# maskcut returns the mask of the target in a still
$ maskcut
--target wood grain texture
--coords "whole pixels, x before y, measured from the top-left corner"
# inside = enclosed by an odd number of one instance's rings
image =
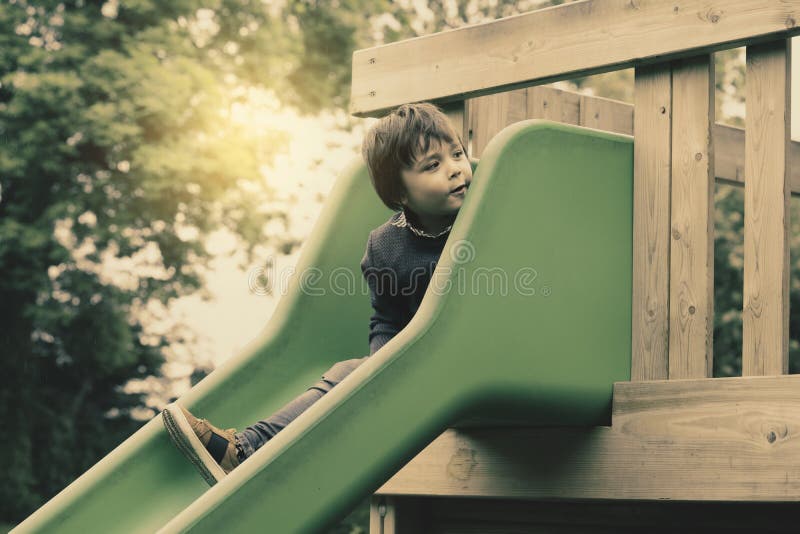
[[[470,120],[473,138],[473,149],[470,153],[471,157],[479,158],[487,143],[504,127],[524,119],[541,117],[527,115],[527,98],[529,93],[538,92],[546,94],[551,101],[566,93],[581,96],[580,115],[563,115],[563,122],[629,135],[633,135],[633,105],[626,102],[576,93],[546,86],[528,88],[470,99]],[[742,186],[745,181],[744,161],[745,149],[744,129],[717,122],[714,127],[713,141],[714,145],[714,166],[717,181],[731,185]],[[790,141],[790,186],[792,194],[800,196],[800,142]]]
[[[447,430],[378,490],[380,494],[511,498],[520,499],[563,499],[800,502],[800,375],[615,383],[612,427],[587,428],[488,428]]]
[[[744,266],[742,375],[774,375],[788,372],[789,309],[789,172],[791,52],[791,41],[784,39],[764,44],[748,46],[746,64],[746,95],[744,237]]]
[[[634,163],[632,327],[632,351],[631,380],[664,379],[668,377],[669,305],[670,190],[671,170],[671,113],[672,93],[670,64],[664,64],[637,68],[635,72]]]
[[[465,147],[468,147],[470,142],[470,135],[469,102],[465,100],[448,103],[440,108],[445,113],[456,131],[460,135]]]
[[[670,270],[669,379],[712,377],[714,314],[714,169],[712,127],[714,123],[714,67],[713,56],[706,55],[672,62],[672,157]]]
[[[393,496],[373,495],[370,500],[370,534],[416,534],[422,531],[421,503],[417,499]]]
[[[584,0],[448,31],[354,52],[350,111],[357,116],[378,116],[402,103],[432,100],[442,101],[457,100],[565,79],[707,53],[720,49],[737,47],[759,39],[789,37],[800,32],[796,23],[800,18],[800,0],[683,0],[671,2],[660,0]]]
[[[516,92],[506,92],[470,100],[471,147],[469,153],[470,157],[479,158],[491,138],[505,127],[520,120],[524,120],[525,93]],[[512,98],[522,96],[523,117],[514,117],[509,114]]]
[[[531,118],[538,118],[551,120],[561,122],[577,124],[580,119],[581,99],[581,94],[555,89],[548,91],[539,90],[538,86],[527,90],[527,116]]]
[[[611,99],[586,95],[581,95],[580,124],[587,127],[597,129],[633,135],[633,105]],[[539,89],[538,87],[528,89]]]

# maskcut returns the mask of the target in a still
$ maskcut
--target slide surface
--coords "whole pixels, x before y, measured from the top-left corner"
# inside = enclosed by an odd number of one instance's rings
[[[170,443],[159,417],[153,420],[15,529],[20,532],[317,532],[343,516],[449,426],[554,425],[609,425],[612,384],[630,377],[633,162],[633,138],[535,119],[510,126],[495,137],[485,151],[419,312],[404,330],[225,479],[211,489]],[[275,273],[275,290],[284,295],[267,327],[242,353],[206,378],[180,400],[195,413],[223,427],[243,427],[269,414],[314,383],[336,361],[367,355],[368,294],[359,266],[369,231],[391,215],[377,200],[363,166],[355,163],[337,182],[286,288],[285,273]]]

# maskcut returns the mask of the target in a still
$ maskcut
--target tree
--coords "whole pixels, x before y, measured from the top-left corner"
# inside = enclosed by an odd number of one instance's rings
[[[147,406],[141,394],[127,394],[123,387],[130,379],[159,375],[165,346],[182,342],[181,334],[151,335],[142,325],[150,302],[164,302],[202,289],[200,269],[209,256],[202,243],[209,232],[224,226],[240,237],[251,255],[267,238],[288,251],[298,244],[262,234],[265,222],[287,214],[266,206],[271,193],[258,172],[282,141],[278,132],[257,141],[246,137],[229,115],[247,86],[270,88],[280,99],[308,113],[343,104],[349,77],[349,55],[357,40],[357,22],[381,3],[347,1],[340,16],[313,2],[291,2],[281,9],[250,0],[101,1],[12,0],[0,6],[0,306],[0,360],[3,366],[0,418],[6,429],[1,469],[7,479],[1,491],[0,518],[14,522],[24,517],[106,453],[141,424],[129,415]]]

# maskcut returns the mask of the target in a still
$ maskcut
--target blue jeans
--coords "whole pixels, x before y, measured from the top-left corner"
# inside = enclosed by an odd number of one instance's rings
[[[328,371],[323,374],[322,378],[302,394],[291,401],[269,417],[250,426],[235,435],[240,462],[250,456],[332,388],[340,382],[369,357],[365,357],[341,361],[333,365]]]

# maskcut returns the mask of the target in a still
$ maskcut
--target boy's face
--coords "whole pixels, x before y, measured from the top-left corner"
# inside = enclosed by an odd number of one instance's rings
[[[432,139],[427,154],[420,154],[410,168],[401,170],[401,178],[406,191],[401,202],[416,214],[424,216],[442,216],[456,214],[463,203],[467,189],[472,181],[472,168],[468,159],[457,140],[453,143]]]

